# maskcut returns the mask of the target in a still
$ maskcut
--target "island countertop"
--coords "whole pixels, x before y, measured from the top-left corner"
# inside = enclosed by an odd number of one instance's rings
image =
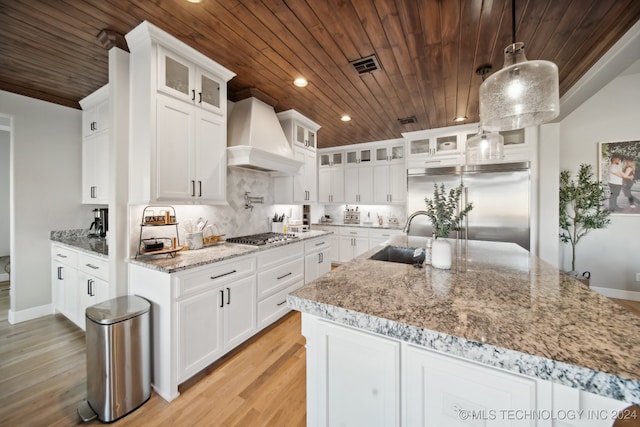
[[[489,242],[469,241],[466,263],[448,270],[439,270],[429,266],[419,269],[409,265],[368,259],[383,246],[370,251],[289,295],[288,303],[291,308],[347,325],[532,377],[554,382],[630,403],[640,403],[640,319],[607,298],[595,292],[514,244]],[[397,236],[390,242],[397,246],[424,247],[425,238]]]

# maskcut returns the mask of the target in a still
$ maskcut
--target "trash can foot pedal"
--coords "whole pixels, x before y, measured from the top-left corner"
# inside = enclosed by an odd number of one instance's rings
[[[85,400],[78,406],[77,411],[77,412],[79,416],[83,422],[87,422],[97,418],[97,415],[93,410],[86,400]]]

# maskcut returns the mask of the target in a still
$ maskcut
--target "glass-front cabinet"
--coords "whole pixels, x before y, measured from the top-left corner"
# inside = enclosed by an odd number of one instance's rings
[[[378,147],[375,148],[375,162],[400,162],[404,160],[405,156],[405,148],[404,144],[401,140],[400,142]]]
[[[343,159],[344,157],[343,152],[339,151],[341,152],[326,153],[320,154],[319,165],[320,167],[337,166],[343,166]]]
[[[158,46],[158,90],[176,98],[189,102],[208,110],[220,114],[224,113],[221,102],[226,96],[225,90],[226,86],[222,80],[200,68],[193,63],[166,49]]]
[[[296,143],[302,146],[314,149],[316,148],[316,132],[300,124],[296,124]]]
[[[373,159],[372,152],[373,150],[370,148],[364,148],[362,149],[354,149],[346,151],[346,164],[348,165],[352,164],[371,163]]]

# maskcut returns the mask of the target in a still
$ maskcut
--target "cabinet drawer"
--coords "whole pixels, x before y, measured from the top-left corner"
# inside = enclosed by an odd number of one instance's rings
[[[258,273],[257,287],[258,291],[258,300],[270,295],[277,291],[289,286],[294,282],[303,281],[304,277],[304,261],[301,256],[300,258],[286,263],[266,271],[262,271]]]
[[[290,310],[286,303],[286,295],[301,287],[303,283],[301,280],[258,303],[258,330],[262,329],[267,326],[276,321]]]
[[[79,254],[75,251],[62,246],[56,245],[52,245],[52,259],[56,261],[69,266],[76,267],[77,263],[78,256]]]
[[[321,238],[308,241],[305,242],[305,254],[317,252],[322,250],[331,246],[331,236],[326,236]]]
[[[345,227],[346,228],[341,228],[340,233],[340,234],[344,236],[355,237],[363,237],[368,238],[369,234],[369,230],[365,228]]]
[[[85,273],[103,280],[108,281],[108,260],[87,255],[83,254],[78,254],[78,263],[77,265],[79,270]]]
[[[176,275],[177,280],[176,287],[176,298],[204,290],[208,288],[220,286],[237,280],[255,272],[256,264],[256,259],[254,255],[231,261],[201,268],[196,271],[192,271]]]
[[[369,232],[369,237],[371,238],[382,239],[388,239],[393,236],[395,236],[403,234],[403,231],[398,229],[370,229]]]
[[[297,256],[298,257],[302,257],[302,242],[298,243],[290,244],[268,250],[258,255],[258,268],[261,270],[272,267]]]

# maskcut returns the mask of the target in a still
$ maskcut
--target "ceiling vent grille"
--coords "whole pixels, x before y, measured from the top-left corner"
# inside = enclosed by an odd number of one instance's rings
[[[405,125],[412,124],[417,122],[417,120],[415,116],[410,116],[412,117],[401,118],[397,119],[398,121],[401,125]]]
[[[356,60],[350,62],[355,69],[359,74],[363,74],[373,72],[381,69],[379,62],[375,54],[367,57]]]

